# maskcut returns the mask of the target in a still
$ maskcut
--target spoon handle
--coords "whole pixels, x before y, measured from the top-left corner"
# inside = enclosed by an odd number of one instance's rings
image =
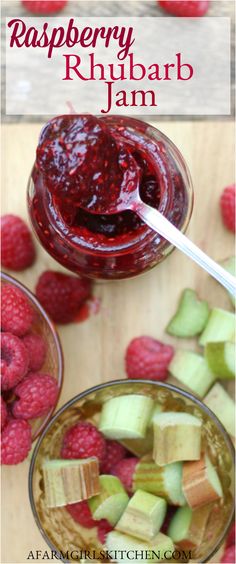
[[[178,229],[158,211],[146,204],[140,201],[131,208],[138,214],[140,218],[154,230],[197,263],[200,266],[204,269],[212,276],[232,294],[236,296],[236,278],[229,273],[201,250]]]

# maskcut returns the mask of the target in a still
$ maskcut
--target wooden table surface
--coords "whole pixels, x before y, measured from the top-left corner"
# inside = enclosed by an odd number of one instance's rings
[[[181,290],[186,287],[195,288],[201,297],[208,300],[211,306],[231,308],[227,293],[210,277],[179,252],[175,251],[167,260],[150,272],[133,280],[99,284],[95,285],[95,294],[101,298],[101,308],[100,313],[81,324],[73,324],[59,328],[65,359],[65,376],[60,405],[81,391],[95,384],[125,376],[123,357],[125,349],[131,338],[143,334],[147,334],[173,344],[176,340],[165,335],[164,329],[175,309]],[[218,202],[222,188],[234,180],[234,127],[232,122],[186,122],[162,122],[159,128],[174,141],[183,153],[192,174],[195,191],[195,201],[194,210],[188,234],[199,246],[217,261],[234,253],[233,236],[222,227]],[[17,467],[2,467],[2,528],[2,563],[26,563],[30,551],[48,549],[34,522],[28,499],[27,482],[29,462],[25,461]],[[34,156],[40,125],[36,124],[3,125],[3,144],[2,213],[11,212],[27,218],[26,201],[26,187]],[[16,276],[32,290],[40,273],[47,268],[60,269],[59,265],[37,244],[38,257],[34,267]],[[191,348],[196,345],[193,341],[187,342],[186,347]],[[218,563],[220,556],[215,556],[213,562]],[[46,561],[39,558],[38,563]]]

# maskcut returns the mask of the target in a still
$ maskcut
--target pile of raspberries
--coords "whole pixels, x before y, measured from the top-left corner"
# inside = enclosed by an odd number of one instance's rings
[[[37,320],[37,314],[28,298],[21,289],[9,283],[3,283],[1,295],[1,414],[1,464],[18,464],[26,458],[31,447],[32,437],[30,421],[46,415],[56,404],[59,391],[57,381],[54,377],[42,370],[47,354],[47,344],[43,336],[33,329]]]

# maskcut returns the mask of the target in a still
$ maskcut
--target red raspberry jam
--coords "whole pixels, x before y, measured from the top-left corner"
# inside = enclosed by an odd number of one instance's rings
[[[130,181],[138,182],[141,199],[162,213],[181,230],[185,230],[190,218],[192,206],[192,196],[191,181],[183,158],[172,142],[155,128],[144,122],[129,117],[111,116],[100,118],[84,115],[70,115],[53,118],[43,129],[41,133],[28,193],[29,210],[33,226],[44,248],[61,264],[75,273],[97,279],[113,279],[126,278],[140,274],[162,261],[172,249],[171,245],[143,223],[135,213],[129,210],[108,215],[101,212],[113,201],[117,202],[122,186]]]

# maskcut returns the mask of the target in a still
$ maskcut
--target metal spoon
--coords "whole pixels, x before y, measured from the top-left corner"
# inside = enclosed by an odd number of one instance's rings
[[[158,211],[142,201],[137,193],[136,197],[128,208],[133,210],[139,217],[155,231],[156,231],[163,237],[188,256],[206,271],[230,292],[234,297],[236,294],[236,278],[229,273],[212,259],[198,247]]]
[[[91,206],[86,207],[87,211],[94,213],[112,214],[129,209],[136,213],[148,226],[188,256],[206,271],[231,293],[232,295],[236,296],[236,278],[229,273],[201,250],[178,229],[158,211],[141,200],[139,192],[139,183],[134,175],[132,180],[127,181],[125,173],[118,199],[117,201],[106,199],[106,204],[101,213],[101,203],[96,208],[96,195]]]

